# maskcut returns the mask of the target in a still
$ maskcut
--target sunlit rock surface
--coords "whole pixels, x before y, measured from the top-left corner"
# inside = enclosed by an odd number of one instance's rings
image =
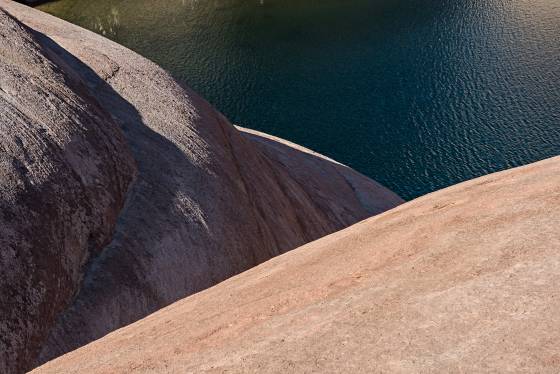
[[[181,298],[208,287],[279,254],[400,204],[403,200],[375,182],[338,163],[284,141],[248,131],[238,131],[209,104],[156,65],[125,48],[92,33],[22,5],[0,0],[0,7],[20,21],[1,11],[0,38],[0,139],[0,198],[1,286],[2,290],[0,372],[18,372],[81,346]]]
[[[560,157],[483,177],[430,194],[289,252],[193,296],[186,298],[135,323],[37,369],[36,373],[302,373],[558,373],[560,369],[560,229]]]

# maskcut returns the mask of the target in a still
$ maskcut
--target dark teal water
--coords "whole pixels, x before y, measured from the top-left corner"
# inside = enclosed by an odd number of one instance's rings
[[[192,86],[234,122],[292,140],[338,160],[381,182],[405,198],[409,199],[467,179],[560,154],[560,0],[309,0],[135,0],[61,0],[40,7],[46,11],[103,34],[155,61]]]

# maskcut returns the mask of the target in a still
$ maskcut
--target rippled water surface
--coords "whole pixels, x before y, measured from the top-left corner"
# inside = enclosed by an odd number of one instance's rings
[[[295,141],[349,165],[386,185],[407,199],[477,176],[560,154],[560,0],[173,0],[60,0],[39,7],[44,10],[105,35],[155,61],[192,86],[235,122]]]

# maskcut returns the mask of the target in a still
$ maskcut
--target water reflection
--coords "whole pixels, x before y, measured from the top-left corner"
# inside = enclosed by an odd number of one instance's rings
[[[107,37],[114,39],[118,37],[119,19],[119,11],[115,6],[111,6],[109,13],[103,18],[99,16],[95,16],[95,19],[92,26],[92,30]]]

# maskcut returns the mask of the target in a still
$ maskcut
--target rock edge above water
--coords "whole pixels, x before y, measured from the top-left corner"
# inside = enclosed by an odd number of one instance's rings
[[[0,289],[8,300],[1,312],[0,372],[20,372],[78,347],[137,320],[177,300],[204,289],[282,253],[403,203],[400,198],[375,182],[341,164],[290,143],[258,133],[237,129],[208,103],[156,65],[133,52],[102,37],[31,8],[10,1],[0,0],[0,107],[0,146],[7,150],[0,155],[0,211],[2,247]]]

